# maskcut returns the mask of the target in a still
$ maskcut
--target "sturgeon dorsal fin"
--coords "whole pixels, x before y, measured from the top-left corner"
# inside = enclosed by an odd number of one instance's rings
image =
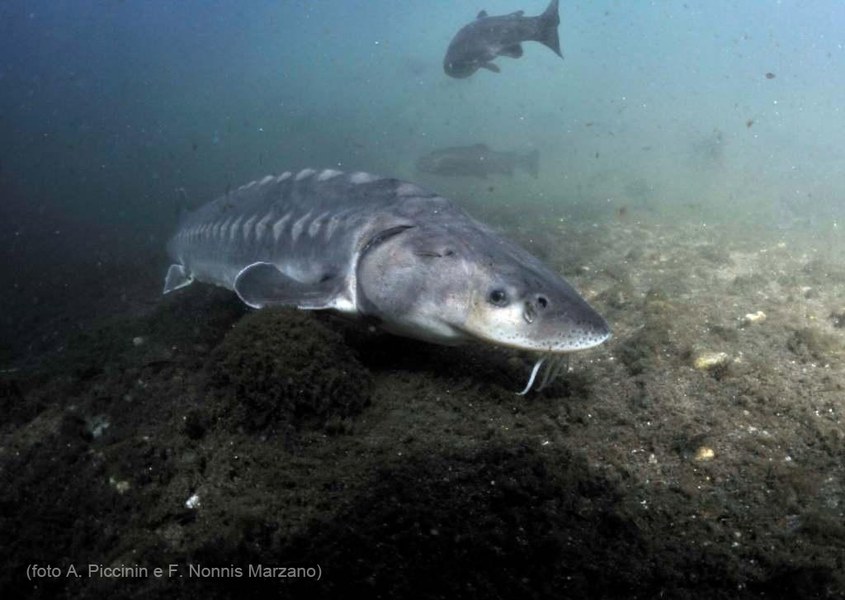
[[[482,10],[478,13],[477,18],[478,19],[479,19],[488,17],[488,12],[487,14],[486,10]]]

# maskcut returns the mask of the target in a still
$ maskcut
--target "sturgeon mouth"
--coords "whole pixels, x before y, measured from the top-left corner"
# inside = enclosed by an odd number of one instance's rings
[[[568,354],[571,352],[594,347],[610,339],[612,335],[609,330],[595,343],[579,347],[574,347],[562,352],[560,351],[556,352],[550,351],[541,352],[532,369],[526,387],[517,395],[526,395],[533,387],[538,375],[545,364],[545,368],[536,391],[540,391],[552,383],[563,373],[568,372],[570,359]]]
[[[558,353],[545,353],[535,363],[526,386],[518,395],[524,396],[530,391],[540,370],[544,363],[546,363],[546,368],[538,387],[536,388],[538,392],[555,381],[561,373],[567,372],[569,368],[569,355]]]
[[[465,338],[488,343],[501,347],[524,351],[532,351],[539,355],[530,373],[528,382],[523,390],[516,394],[524,396],[533,388],[540,391],[550,385],[562,374],[568,372],[570,359],[569,353],[596,347],[612,337],[609,329],[598,334],[593,334],[589,342],[572,345],[558,349],[554,349],[548,345],[543,346],[539,344],[529,345],[526,340],[514,341],[503,340],[499,336],[481,335],[478,331],[462,327],[455,329],[464,334]],[[522,316],[527,322],[530,315],[525,311]],[[536,388],[534,387],[539,375],[539,382]]]

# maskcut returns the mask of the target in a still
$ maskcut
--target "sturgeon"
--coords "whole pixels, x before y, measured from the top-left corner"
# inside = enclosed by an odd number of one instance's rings
[[[520,246],[504,238],[444,198],[413,183],[362,172],[306,169],[252,181],[183,216],[180,226],[167,245],[173,262],[166,275],[163,294],[199,281],[233,290],[245,304],[256,309],[278,305],[310,310],[328,310],[351,317],[368,319],[391,333],[446,345],[475,341],[540,353],[523,394],[529,392],[542,365],[547,364],[540,388],[549,383],[565,368],[567,353],[600,345],[612,335],[607,323],[569,283]]]

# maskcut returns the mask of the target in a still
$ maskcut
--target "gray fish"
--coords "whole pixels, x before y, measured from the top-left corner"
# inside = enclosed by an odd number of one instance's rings
[[[562,57],[559,40],[558,27],[560,20],[558,12],[558,0],[552,0],[547,8],[541,15],[534,17],[524,17],[524,11],[519,11],[506,15],[489,17],[483,9],[474,21],[464,26],[452,39],[444,59],[444,70],[447,75],[457,78],[467,78],[481,68],[498,73],[500,68],[491,62],[498,56],[521,57],[523,53],[522,42],[529,41],[540,42]]]
[[[541,353],[524,393],[529,390],[544,360],[548,367],[542,382],[547,384],[563,367],[568,352],[598,346],[612,335],[606,322],[565,280],[519,246],[503,238],[442,197],[410,183],[361,172],[307,169],[251,182],[186,215],[167,248],[174,261],[165,279],[164,294],[185,286],[196,280],[232,289],[250,308],[284,305],[313,310],[331,310],[343,315],[368,319],[393,333],[449,346],[473,340]]]
[[[539,151],[535,149],[525,154],[510,152],[494,151],[484,144],[476,144],[468,146],[451,147],[435,150],[419,158],[416,164],[417,169],[421,172],[445,176],[472,176],[484,178],[492,174],[501,174],[512,175],[514,168],[519,167],[537,178],[539,169]]]

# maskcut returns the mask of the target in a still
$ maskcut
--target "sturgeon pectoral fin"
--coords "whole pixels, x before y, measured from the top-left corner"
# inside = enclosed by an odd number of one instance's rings
[[[169,267],[165,280],[164,288],[162,293],[165,294],[189,285],[193,282],[193,277],[182,264],[174,264]]]
[[[520,58],[523,54],[523,50],[522,45],[518,43],[510,46],[504,47],[500,52],[501,55],[510,57],[515,58]]]
[[[482,68],[484,68],[491,71],[495,73],[500,73],[500,68],[496,65],[493,63],[487,62],[489,63],[484,63],[479,66]]]
[[[257,262],[244,268],[235,279],[234,290],[245,304],[254,308],[260,308],[277,305],[294,306],[305,309],[320,309],[332,307],[338,293],[338,282],[336,278],[327,278],[317,283],[303,283],[286,275],[271,263]]]

